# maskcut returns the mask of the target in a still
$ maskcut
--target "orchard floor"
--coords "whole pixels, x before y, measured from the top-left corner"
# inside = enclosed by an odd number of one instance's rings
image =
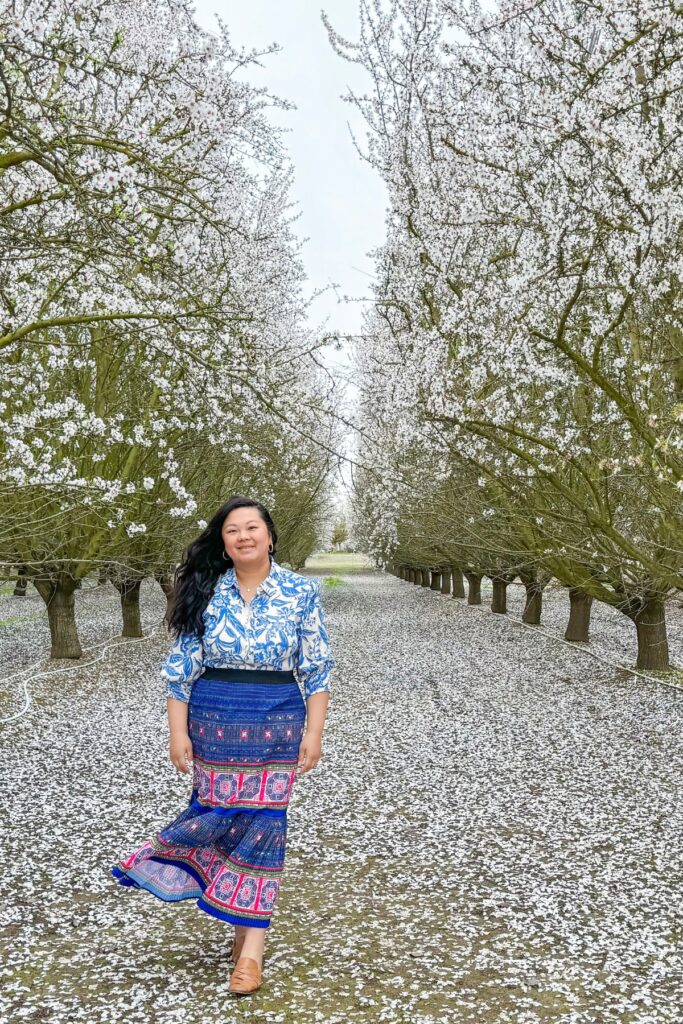
[[[144,641],[117,641],[118,597],[113,587],[89,587],[78,594],[78,622],[86,653],[82,665],[44,662],[49,637],[40,599],[31,587],[25,600],[0,593],[2,695],[0,717],[7,719],[25,708],[25,678],[30,699],[26,712],[0,726],[2,869],[0,885],[0,1020],[140,1024],[218,1024],[224,1022],[466,1024],[680,1024],[683,992],[683,807],[681,803],[683,695],[640,679],[510,619],[521,614],[522,593],[511,587],[508,618],[353,565],[349,573],[335,560],[315,562],[315,572],[328,576],[325,605],[337,663],[321,765],[296,783],[290,807],[287,871],[268,938],[263,989],[247,1000],[228,996],[230,927],[200,912],[193,901],[167,905],[145,892],[122,889],[109,877],[109,865],[178,814],[189,798],[190,776],[177,774],[167,757],[166,709],[157,670],[170,642],[159,625],[164,600],[151,580],[143,586]],[[609,661],[633,665],[635,652],[631,623],[602,606],[594,610],[592,650]],[[564,592],[548,594],[543,622],[560,637],[569,605]],[[683,665],[683,611],[670,608],[672,659]]]

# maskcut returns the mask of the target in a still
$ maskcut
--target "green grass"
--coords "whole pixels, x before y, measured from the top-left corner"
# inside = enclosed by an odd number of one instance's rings
[[[633,662],[633,670],[642,673],[683,688],[683,667],[672,665],[667,669],[660,670],[642,669],[637,669]]]
[[[345,585],[345,581],[339,577],[331,576],[325,576],[324,579],[324,584],[327,586],[332,586]]]
[[[317,552],[306,560],[305,569],[315,574],[326,573],[344,574],[372,572],[376,571],[372,561],[360,552]]]
[[[30,620],[40,619],[44,617],[44,613],[39,612],[19,617],[11,617],[0,621],[0,627],[5,626],[10,626],[20,624]]]

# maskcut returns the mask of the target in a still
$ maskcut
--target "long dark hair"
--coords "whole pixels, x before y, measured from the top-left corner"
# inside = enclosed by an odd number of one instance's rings
[[[176,639],[183,631],[192,631],[200,638],[204,632],[203,613],[207,606],[219,576],[235,564],[226,556],[222,534],[223,522],[235,508],[250,507],[257,509],[268,528],[273,548],[270,560],[274,559],[277,540],[277,534],[271,514],[259,501],[238,495],[234,495],[219,508],[200,535],[188,545],[184,553],[182,562],[176,569],[174,579],[174,592],[171,611],[166,620],[167,627],[175,631]]]

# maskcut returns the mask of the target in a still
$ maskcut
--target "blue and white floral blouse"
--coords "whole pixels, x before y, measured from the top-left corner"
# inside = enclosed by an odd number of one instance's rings
[[[162,678],[166,681],[165,696],[189,702],[193,683],[205,668],[251,668],[294,671],[306,698],[318,691],[330,691],[329,674],[334,665],[322,609],[320,580],[285,569],[271,559],[271,572],[257,589],[249,605],[243,599],[232,567],[219,577],[204,614],[205,632],[201,639],[192,632],[184,632],[178,637],[161,669]]]

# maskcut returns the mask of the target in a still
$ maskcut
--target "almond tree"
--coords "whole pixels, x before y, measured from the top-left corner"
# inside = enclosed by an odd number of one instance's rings
[[[673,4],[637,2],[584,5],[578,2],[502,3],[488,16],[473,3],[412,2],[361,4],[362,37],[356,45],[329,30],[338,52],[365,65],[372,78],[373,94],[353,99],[365,114],[370,129],[369,154],[391,191],[390,233],[379,263],[377,306],[389,328],[372,336],[376,361],[403,378],[419,406],[415,424],[434,423],[452,449],[507,491],[517,508],[525,509],[525,531],[542,524],[552,540],[540,552],[559,579],[619,608],[637,624],[640,666],[663,667],[668,663],[663,602],[680,584],[683,563],[681,393],[680,255],[681,251],[680,54],[677,41],[683,15]]]
[[[128,603],[143,572],[163,580],[179,556],[185,527],[196,532],[196,521],[228,496],[212,484],[238,479],[251,485],[271,462],[259,447],[264,432],[283,447],[298,444],[303,454],[329,441],[332,412],[325,376],[312,358],[321,341],[306,328],[303,273],[288,195],[292,171],[266,110],[278,100],[242,81],[241,70],[258,56],[235,49],[222,27],[213,35],[200,30],[183,0],[150,0],[78,4],[37,0],[0,0],[0,117],[0,350],[4,373],[0,401],[0,500],[3,561],[32,579],[47,603],[55,656],[77,657],[80,651],[73,612],[74,590],[91,569],[105,565]],[[135,612],[130,610],[126,628],[136,630]]]

